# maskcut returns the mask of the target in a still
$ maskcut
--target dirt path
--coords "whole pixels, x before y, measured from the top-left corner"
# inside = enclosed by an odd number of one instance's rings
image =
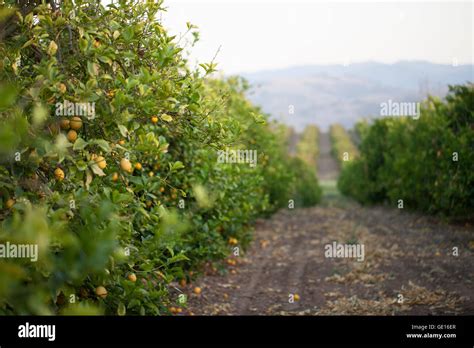
[[[366,314],[395,315],[418,314],[474,314],[474,227],[469,225],[448,225],[434,218],[383,207],[362,207],[344,198],[333,200],[323,200],[322,206],[293,210],[283,209],[267,220],[259,220],[255,227],[255,239],[250,248],[245,254],[235,258],[236,266],[228,266],[220,271],[211,270],[194,284],[179,288],[189,295],[188,312],[200,315],[287,315]],[[337,175],[337,163],[327,156],[330,149],[329,136],[322,134],[319,173],[322,182],[334,182]],[[354,258],[330,258],[325,256],[325,246],[334,242],[364,246],[364,261],[358,261]],[[333,184],[324,194],[338,197],[338,192]],[[193,294],[191,290],[195,285],[203,288],[200,295]],[[299,294],[299,300],[291,303],[290,294]],[[459,256],[453,256],[453,247],[457,247]]]

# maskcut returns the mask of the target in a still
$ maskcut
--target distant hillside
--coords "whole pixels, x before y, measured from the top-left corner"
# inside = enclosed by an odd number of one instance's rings
[[[419,61],[409,61],[392,64],[385,64],[372,62],[352,64],[347,66],[339,65],[322,65],[293,67],[285,69],[242,74],[253,86],[248,97],[273,117],[293,126],[300,131],[306,124],[317,124],[325,131],[330,124],[338,122],[350,128],[358,118],[368,116],[378,117],[381,103],[390,100],[404,102],[418,101],[429,95],[445,96],[449,85],[474,81],[473,65],[452,66]],[[289,105],[294,105],[294,115],[289,115]]]

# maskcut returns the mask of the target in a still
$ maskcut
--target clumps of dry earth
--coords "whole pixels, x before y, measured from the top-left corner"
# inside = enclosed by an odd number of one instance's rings
[[[442,315],[474,313],[474,264],[473,251],[474,228],[469,225],[449,225],[434,218],[383,207],[367,208],[353,204],[348,207],[319,207],[280,211],[268,220],[259,220],[256,226],[254,242],[246,254],[238,257],[222,271],[211,270],[206,276],[199,278],[196,284],[189,284],[178,289],[188,295],[188,308],[182,314],[215,315],[392,315],[425,314]],[[324,247],[334,241],[347,244],[363,244],[365,253],[363,262],[347,258],[325,258]],[[191,290],[197,286],[203,291],[198,295]],[[453,255],[453,247],[458,248],[459,256]],[[289,301],[296,295],[297,301]]]

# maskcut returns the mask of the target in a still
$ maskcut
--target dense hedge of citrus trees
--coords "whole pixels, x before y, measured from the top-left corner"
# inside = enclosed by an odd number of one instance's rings
[[[330,128],[330,134],[332,146],[332,152],[334,157],[338,160],[341,165],[344,165],[350,161],[358,157],[359,153],[358,149],[354,144],[349,134],[342,125],[337,124],[333,124]]]
[[[322,191],[319,185],[314,185],[314,182],[317,181],[317,159],[319,156],[319,128],[314,125],[307,125],[301,134],[296,145],[296,157],[292,160],[295,162],[292,168],[300,168],[297,170],[298,174],[297,187],[296,191],[300,193],[298,201],[301,201],[303,206],[309,206],[318,203],[321,197]],[[310,168],[310,170],[304,170],[304,168]]]
[[[32,2],[19,2],[23,7],[16,9],[7,1],[0,14],[0,78],[0,243],[35,244],[39,247],[38,262],[18,258],[0,259],[0,314],[91,314],[95,313],[126,314],[163,314],[177,301],[168,294],[169,282],[188,279],[205,264],[229,256],[232,247],[245,247],[250,239],[250,224],[258,215],[272,211],[316,186],[316,181],[308,180],[305,188],[297,184],[299,176],[309,177],[313,170],[300,161],[289,158],[278,127],[267,123],[265,116],[243,96],[247,86],[240,78],[217,80],[208,76],[215,68],[214,63],[200,65],[203,72],[190,69],[176,39],[168,34],[157,19],[162,10],[162,2],[121,0],[107,8],[96,1],[62,2],[58,9],[44,4],[31,7]],[[218,150],[258,150],[257,165],[218,163]],[[62,118],[55,114],[63,101],[75,103],[95,103],[95,114],[87,116],[74,114]]]
[[[299,139],[296,145],[296,153],[299,158],[312,167],[316,169],[317,167],[317,161],[319,154],[318,146],[319,140],[319,130],[317,126],[313,125],[307,125],[301,134]]]
[[[444,101],[431,97],[423,103],[421,109],[421,116],[418,120],[407,117],[387,118],[376,120],[365,133],[360,148],[360,158],[343,168],[339,181],[339,187],[342,192],[352,196],[362,203],[374,203],[386,201],[397,207],[399,200],[403,200],[403,208],[414,209],[455,218],[473,218],[474,212],[474,86],[470,84],[451,87],[450,92]]]

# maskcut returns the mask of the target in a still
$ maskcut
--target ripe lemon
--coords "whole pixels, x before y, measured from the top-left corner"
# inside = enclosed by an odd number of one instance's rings
[[[133,282],[136,282],[137,278],[135,274],[134,273],[130,273],[132,274],[129,274],[127,278],[129,278],[127,279]]]
[[[117,174],[116,172],[112,174],[112,181],[116,182],[119,178],[118,172]]]
[[[74,143],[77,139],[78,136],[76,131],[71,129],[67,134],[67,138],[70,142]]]
[[[15,200],[10,198],[10,199],[7,200],[5,204],[5,205],[7,209],[11,209],[15,203]]]
[[[74,116],[76,117],[71,118],[70,123],[70,127],[74,130],[78,130],[82,127],[83,123],[80,117]]]
[[[98,286],[95,290],[96,295],[102,298],[106,298],[107,296],[107,292],[106,288],[102,286]]]
[[[59,91],[62,93],[60,94],[64,94],[67,90],[67,88],[65,84],[64,83],[60,83],[58,89],[59,87]]]
[[[107,164],[106,165],[106,161],[104,157],[102,156],[96,156],[98,157],[94,157],[96,158],[94,159],[100,169],[105,169]]]
[[[60,125],[61,129],[66,130],[70,129],[70,121],[67,119],[63,119],[60,121]]]
[[[156,116],[152,116],[151,118],[151,122],[155,124],[158,122],[158,117]]]
[[[56,178],[58,181],[62,181],[65,177],[64,171],[60,168],[56,168],[54,172],[54,174]]]
[[[132,171],[132,166],[129,160],[125,158],[123,158],[120,163],[121,168],[125,171],[130,172]]]
[[[142,167],[141,163],[137,162],[135,165],[135,169],[140,170],[142,169]]]
[[[154,175],[154,174],[151,170],[149,173],[149,177],[153,177]]]
[[[201,290],[202,291],[200,287],[195,287],[193,291],[194,293],[198,295],[201,294]]]

